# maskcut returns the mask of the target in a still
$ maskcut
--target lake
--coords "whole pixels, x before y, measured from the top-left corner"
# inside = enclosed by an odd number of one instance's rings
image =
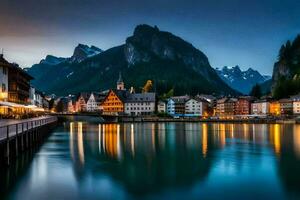
[[[8,170],[1,170],[1,199],[28,199],[32,200],[63,199],[203,199],[300,199],[300,125],[262,124],[189,123],[152,123],[98,124],[99,123],[83,121],[66,122],[57,127],[41,147],[35,152],[29,152],[19,157],[16,163]]]

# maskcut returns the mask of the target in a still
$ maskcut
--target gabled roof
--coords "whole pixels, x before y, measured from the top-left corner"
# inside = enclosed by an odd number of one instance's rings
[[[279,103],[292,103],[294,101],[291,99],[285,98],[287,99],[281,99],[280,98]]]
[[[199,102],[206,103],[211,103],[209,101],[203,98],[200,98],[197,96],[193,98],[191,98]]]
[[[124,90],[111,89],[105,96],[103,100],[107,98],[107,97],[112,91],[120,100],[121,101],[124,103],[130,94],[128,91]]]
[[[237,99],[235,98],[228,98],[227,97],[217,100],[218,105],[219,104],[226,103],[232,103],[237,101]]]
[[[131,93],[133,94],[128,94],[130,95],[126,98],[125,102],[155,102],[155,93]]]
[[[218,98],[217,103],[220,104],[227,102],[225,101],[228,101],[228,98],[224,97],[226,98],[219,99]]]
[[[83,97],[85,101],[86,102],[87,102],[91,94],[91,93],[86,92],[82,92],[78,94],[80,95],[77,96],[77,100],[79,100],[79,98]]]
[[[183,95],[185,96],[176,96],[169,98],[171,99],[176,103],[184,103],[190,99],[191,98],[187,95]]]
[[[105,98],[107,94],[102,93],[98,93],[94,92],[91,94],[93,94],[96,102],[102,102]]]

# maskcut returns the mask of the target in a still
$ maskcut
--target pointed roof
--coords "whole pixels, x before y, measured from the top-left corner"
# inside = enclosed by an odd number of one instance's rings
[[[119,83],[123,82],[122,75],[120,71],[119,74],[118,83]]]

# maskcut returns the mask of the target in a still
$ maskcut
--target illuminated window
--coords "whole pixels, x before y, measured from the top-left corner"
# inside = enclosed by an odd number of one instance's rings
[[[2,84],[2,92],[6,92],[6,85],[4,84]],[[3,67],[3,69],[4,69],[4,68]]]

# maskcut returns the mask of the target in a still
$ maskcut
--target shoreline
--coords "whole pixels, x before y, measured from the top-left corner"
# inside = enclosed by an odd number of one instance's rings
[[[295,118],[297,117],[291,118],[270,118],[248,119],[210,119],[188,118],[177,118],[179,119],[171,118],[160,117],[154,116],[150,117],[134,116],[111,116],[110,118],[106,118],[103,116],[95,114],[91,115],[92,114],[81,114],[75,113],[77,114],[64,114],[54,115],[60,118],[68,118],[72,116],[77,117],[75,118],[86,117],[94,117],[100,119],[104,119],[104,121],[99,123],[133,123],[154,122],[190,122],[195,123],[199,122],[206,123],[237,123],[258,124],[300,124],[300,119]]]
[[[232,119],[228,120],[214,119],[189,119],[183,118],[183,119],[163,118],[142,118],[140,119],[122,119],[121,122],[141,122],[139,123],[146,122],[179,122],[204,123],[237,123],[256,124],[300,124],[300,121],[298,121],[295,119]]]

